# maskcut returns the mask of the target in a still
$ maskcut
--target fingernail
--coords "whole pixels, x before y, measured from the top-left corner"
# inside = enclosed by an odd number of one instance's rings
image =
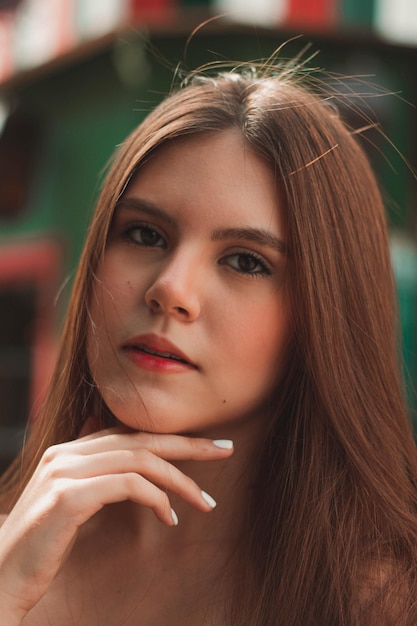
[[[178,518],[174,510],[171,507],[171,515],[174,525],[177,526],[178,524]]]
[[[202,490],[201,493],[202,496],[205,501],[211,508],[215,508],[217,504],[216,502],[209,494]]]
[[[232,440],[222,439],[220,440],[213,440],[212,442],[216,447],[224,449],[232,449],[233,447],[233,442]]]

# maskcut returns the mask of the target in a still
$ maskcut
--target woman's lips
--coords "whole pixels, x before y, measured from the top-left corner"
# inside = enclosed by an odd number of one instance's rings
[[[132,361],[141,368],[153,371],[170,372],[179,372],[197,368],[197,366],[180,350],[173,344],[164,338],[151,334],[134,337],[127,342],[122,347],[123,350]]]

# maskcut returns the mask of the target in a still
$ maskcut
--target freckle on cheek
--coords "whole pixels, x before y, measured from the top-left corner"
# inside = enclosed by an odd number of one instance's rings
[[[222,402],[224,405],[226,402],[225,398]]]

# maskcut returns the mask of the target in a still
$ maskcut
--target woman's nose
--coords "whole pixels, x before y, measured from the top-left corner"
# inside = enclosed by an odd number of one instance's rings
[[[198,264],[189,259],[177,257],[170,261],[158,274],[144,295],[146,304],[153,314],[162,314],[175,317],[182,321],[192,322],[199,317],[200,313],[201,305],[199,297],[199,286],[201,289],[201,275],[198,269]]]

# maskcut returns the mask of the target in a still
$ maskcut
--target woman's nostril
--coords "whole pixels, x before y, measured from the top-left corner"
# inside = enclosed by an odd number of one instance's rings
[[[152,312],[158,312],[161,310],[161,306],[157,300],[155,299],[151,299],[149,303],[149,307]]]

